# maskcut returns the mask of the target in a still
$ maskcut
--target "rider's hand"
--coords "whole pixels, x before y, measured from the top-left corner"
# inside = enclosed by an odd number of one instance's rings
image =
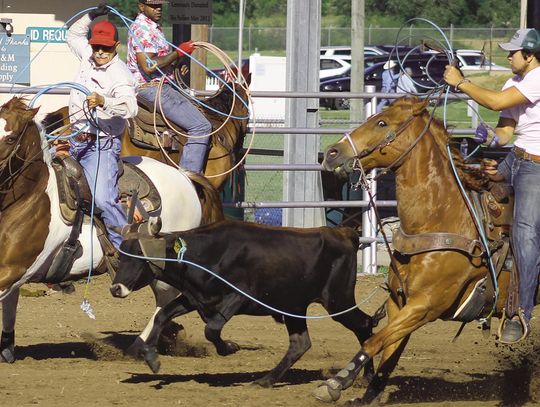
[[[460,83],[464,78],[460,71],[456,66],[452,65],[447,65],[444,72],[443,77],[444,81],[449,85],[454,87]]]
[[[99,107],[103,107],[105,102],[105,98],[101,95],[95,92],[93,92],[93,93],[87,96],[86,99],[88,102],[88,106],[91,110],[92,109],[99,106]]]
[[[476,128],[475,133],[474,141],[481,144],[485,147],[495,147],[499,145],[499,139],[495,132],[495,130],[490,126],[486,124],[482,123]]]
[[[498,167],[498,163],[496,160],[490,159],[482,159],[481,162],[481,171],[488,175],[489,178],[493,181],[500,181],[504,180],[504,178],[500,173],[499,174],[497,169]]]
[[[191,40],[181,43],[176,51],[180,57],[184,56],[186,54],[191,55],[195,49],[195,47],[192,40]]]
[[[101,2],[99,5],[88,13],[90,18],[93,20],[98,17],[106,15],[110,12],[110,8],[108,6],[106,2]]]

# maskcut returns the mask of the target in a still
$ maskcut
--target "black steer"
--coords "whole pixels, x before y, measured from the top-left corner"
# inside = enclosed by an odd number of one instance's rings
[[[361,343],[372,335],[372,318],[355,307],[356,258],[359,244],[357,232],[349,228],[296,228],[274,227],[239,221],[223,221],[191,230],[162,235],[158,237],[128,235],[121,247],[122,251],[139,256],[177,258],[184,247],[183,259],[205,267],[246,293],[274,308],[291,314],[305,316],[309,305],[314,302],[322,304],[330,315],[351,308],[349,312],[332,318],[355,333]],[[218,355],[229,355],[240,349],[234,342],[221,340],[221,331],[227,321],[235,315],[270,315],[287,326],[290,343],[286,354],[274,369],[255,383],[265,387],[273,385],[311,346],[305,319],[283,315],[260,305],[232,288],[209,273],[194,266],[179,262],[149,261],[121,254],[119,268],[111,288],[114,297],[125,297],[132,291],[142,288],[156,278],[178,288],[183,294],[161,309],[154,318],[154,326],[140,352],[154,373],[158,373],[160,365],[156,351],[156,344],[163,325],[173,318],[196,310],[206,323],[205,337],[215,345]],[[364,374],[371,375],[374,369],[371,364]]]

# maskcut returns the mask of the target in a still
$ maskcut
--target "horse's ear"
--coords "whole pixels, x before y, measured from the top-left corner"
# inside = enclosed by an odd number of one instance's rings
[[[246,80],[246,82],[248,86],[248,88],[251,83],[251,76],[252,76],[251,72],[250,72],[247,77]]]
[[[421,115],[426,109],[429,104],[429,100],[427,97],[426,99],[422,101],[418,101],[418,100],[413,101],[412,110],[412,114],[415,116]]]
[[[23,116],[26,120],[27,121],[29,121],[33,119],[37,113],[39,111],[40,107],[35,107],[37,108],[28,108],[24,111]]]

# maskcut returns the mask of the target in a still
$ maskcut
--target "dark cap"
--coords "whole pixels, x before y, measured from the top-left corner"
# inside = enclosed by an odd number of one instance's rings
[[[118,33],[115,25],[108,21],[100,21],[94,25],[91,31],[91,37],[89,41],[88,41],[90,45],[98,45],[111,46],[115,45],[118,41]]]

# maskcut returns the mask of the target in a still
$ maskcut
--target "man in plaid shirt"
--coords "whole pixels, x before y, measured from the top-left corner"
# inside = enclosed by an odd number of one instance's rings
[[[128,50],[127,63],[128,67],[138,81],[137,97],[150,104],[155,103],[158,84],[162,76],[161,70],[168,78],[161,90],[160,96],[161,102],[156,108],[168,119],[187,131],[188,138],[179,163],[183,169],[202,174],[212,127],[210,123],[198,109],[183,95],[167,82],[173,80],[173,69],[179,58],[194,51],[192,40],[180,44],[180,50],[171,50],[159,23],[162,16],[162,8],[167,0],[139,0],[138,8],[139,14],[130,28],[128,36]]]

